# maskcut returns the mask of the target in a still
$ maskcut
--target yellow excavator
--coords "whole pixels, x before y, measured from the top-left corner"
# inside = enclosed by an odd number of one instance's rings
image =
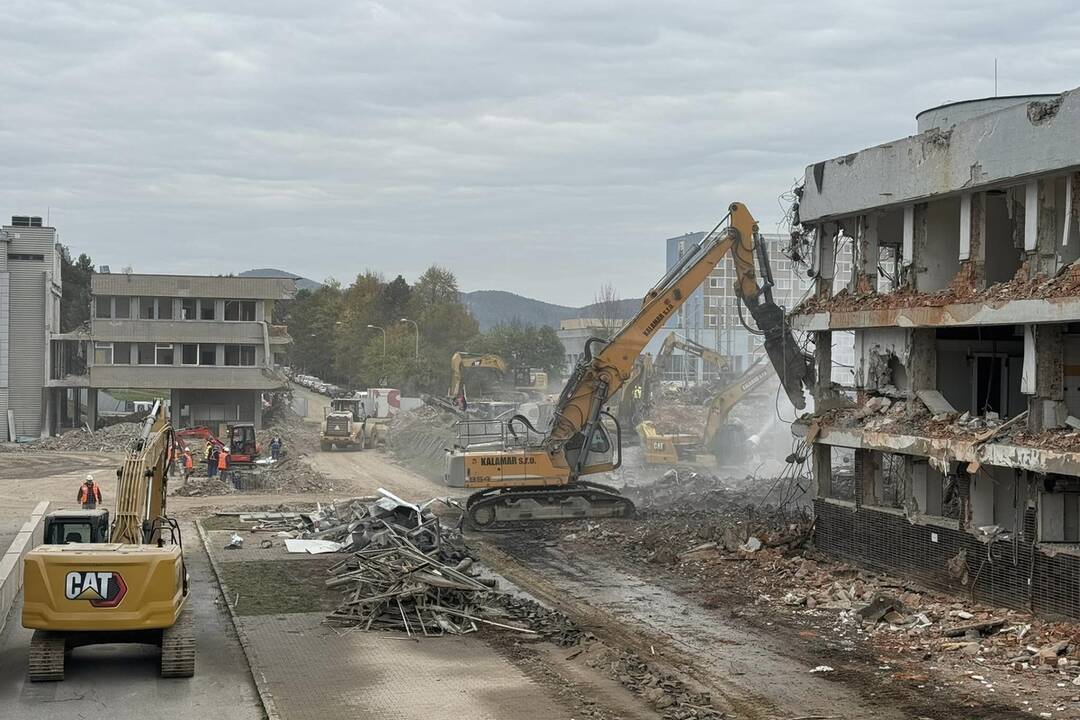
[[[179,523],[166,514],[167,481],[173,453],[173,433],[163,401],[156,401],[133,448],[117,473],[116,512],[110,526],[106,510],[56,511],[44,518],[45,543],[29,552],[24,559],[23,626],[33,630],[29,657],[29,676],[32,681],[54,681],[64,679],[66,654],[76,647],[104,643],[135,643],[160,645],[160,676],[170,678],[192,677],[195,664],[195,639],[189,604],[190,586],[183,555]]]
[[[674,350],[679,349],[686,355],[694,356],[714,365],[720,373],[730,373],[733,368],[730,358],[695,341],[679,335],[674,330],[668,334],[656,356],[655,364],[666,369],[668,358],[672,357]]]
[[[686,464],[713,466],[720,461],[741,459],[746,453],[746,439],[740,425],[728,422],[731,410],[761,385],[776,376],[770,364],[762,357],[753,363],[742,376],[716,393],[710,401],[704,430],[701,436],[690,433],[660,433],[651,421],[645,420],[635,427],[641,442],[645,463],[652,465],[671,465]]]
[[[490,353],[486,354],[459,352],[454,353],[451,358],[451,383],[447,397],[458,401],[465,392],[464,375],[466,371],[485,370],[495,371],[500,379],[504,379],[510,372],[509,364],[499,355]],[[516,369],[513,378],[515,390],[534,395],[547,392],[548,377],[546,372]]]
[[[468,441],[460,441],[447,453],[446,485],[477,490],[467,499],[466,518],[472,526],[481,530],[502,522],[629,516],[635,511],[632,503],[612,488],[584,480],[583,476],[610,471],[621,465],[621,429],[617,420],[604,409],[612,396],[627,381],[642,350],[728,252],[732,252],[738,275],[736,290],[765,336],[766,350],[794,406],[805,407],[804,389],[813,383],[812,363],[796,342],[781,308],[772,301],[770,283],[759,288],[755,268],[755,251],[768,267],[754,218],[742,203],[733,203],[727,216],[660,279],[644,298],[638,313],[609,341],[590,337],[554,408],[554,418],[549,429],[542,432],[518,415],[496,429],[472,434],[468,421],[459,425]]]

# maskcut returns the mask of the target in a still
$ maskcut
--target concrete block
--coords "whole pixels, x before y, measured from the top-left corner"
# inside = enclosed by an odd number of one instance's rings
[[[24,555],[43,541],[43,519],[49,508],[49,501],[43,501],[36,506],[29,519],[24,525],[0,560],[0,633],[4,628],[11,608],[21,589],[23,577],[22,572]]]
[[[958,412],[939,391],[927,389],[925,390],[918,390],[916,393],[917,397],[925,404],[932,414],[936,415],[948,413],[954,414]]]

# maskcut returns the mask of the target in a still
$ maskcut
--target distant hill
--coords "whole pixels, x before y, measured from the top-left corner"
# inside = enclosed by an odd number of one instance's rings
[[[477,320],[482,331],[497,325],[519,320],[524,323],[538,325],[547,325],[558,329],[561,320],[577,318],[594,318],[598,316],[597,306],[593,304],[578,308],[553,304],[521,296],[507,291],[489,290],[462,293],[462,300]],[[640,306],[640,299],[619,300],[616,313],[619,317],[630,318]]]
[[[297,278],[296,286],[298,290],[306,289],[313,290],[319,287],[321,283],[305,278],[283,270],[271,268],[257,268],[238,273],[237,275],[241,277],[289,278]]]
[[[526,324],[545,325],[558,329],[561,320],[577,318],[596,318],[600,314],[595,304],[577,308],[549,303],[529,298],[505,291],[493,290],[481,290],[461,293],[462,302],[470,309],[483,331],[500,324],[505,324],[518,320]],[[313,290],[322,284],[286,271],[272,268],[257,268],[237,273],[242,277],[274,277],[297,278],[297,288]],[[621,318],[630,318],[640,306],[640,299],[618,300],[615,313]]]

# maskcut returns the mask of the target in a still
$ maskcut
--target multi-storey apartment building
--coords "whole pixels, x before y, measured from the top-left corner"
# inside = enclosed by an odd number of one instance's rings
[[[794,428],[812,445],[817,544],[830,553],[876,568],[913,575],[923,582],[1008,606],[1080,617],[1080,375],[1080,143],[1080,89],[1059,95],[985,99],[949,104],[919,114],[917,134],[808,166],[798,210],[803,232],[794,250],[814,268],[815,295],[796,312],[794,324],[813,335],[819,378],[831,376],[833,335],[853,331],[855,396],[847,398],[826,381],[815,388],[816,414]],[[835,281],[836,244],[853,237],[853,277],[845,287]]]
[[[56,246],[56,229],[43,225],[41,217],[15,216],[11,223],[0,228],[0,441],[36,438],[47,433],[49,404],[46,388],[49,371],[49,337],[59,331],[61,284],[60,261]]]
[[[162,390],[169,393],[173,423],[177,426],[207,425],[214,428],[226,421],[251,421],[261,425],[263,392],[284,387],[287,382],[274,361],[291,340],[283,327],[271,325],[274,302],[295,297],[295,281],[284,278],[224,277],[97,273],[93,276],[89,364],[90,412],[96,413],[96,390],[113,388]]]

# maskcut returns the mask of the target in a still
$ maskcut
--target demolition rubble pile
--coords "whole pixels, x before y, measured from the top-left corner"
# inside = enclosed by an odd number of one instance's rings
[[[1065,427],[1031,433],[1026,430],[1026,411],[1007,419],[994,412],[988,412],[983,415],[973,415],[968,412],[936,412],[917,400],[909,411],[908,401],[875,394],[858,407],[830,410],[811,421],[825,427],[897,434],[910,434],[939,439],[954,439],[979,444],[987,442],[1003,443],[1075,453],[1080,445],[1080,419],[1069,416]]]
[[[457,438],[454,425],[459,419],[454,413],[429,406],[424,406],[411,410],[397,413],[389,423],[388,444],[395,457],[426,476],[437,477],[442,475],[445,453],[445,449],[453,446]]]
[[[922,292],[906,287],[888,293],[866,292],[854,292],[844,289],[831,296],[810,298],[794,310],[792,314],[807,314],[819,312],[842,312],[923,307],[939,307],[960,303],[982,303],[991,304],[1013,300],[1071,297],[1080,294],[1080,262],[1065,266],[1052,278],[1042,274],[1030,277],[1027,263],[1023,263],[1010,280],[992,285],[983,290],[976,289],[970,272],[963,271],[957,274],[949,286],[937,292]]]
[[[30,452],[53,451],[82,452],[124,452],[129,451],[141,432],[142,424],[137,422],[129,422],[112,425],[92,432],[85,430],[72,430],[57,436],[49,437],[27,443],[11,444],[0,444],[0,452]]]

